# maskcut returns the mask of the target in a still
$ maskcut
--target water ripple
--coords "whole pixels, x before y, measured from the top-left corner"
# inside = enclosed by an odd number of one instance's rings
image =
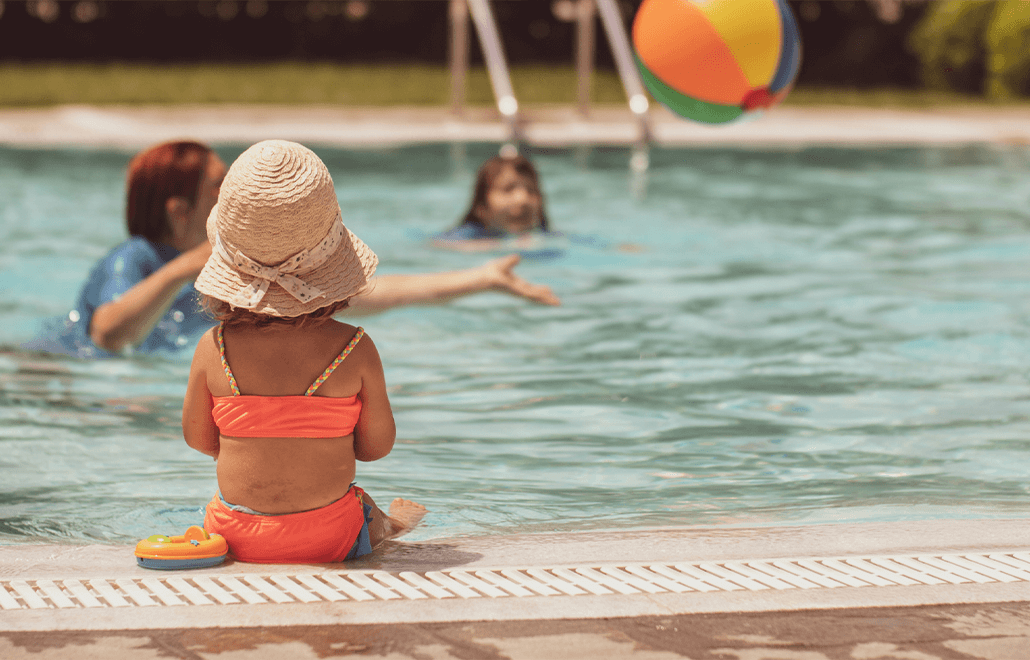
[[[1030,432],[1030,297],[1025,180],[1030,179],[1030,148],[954,148],[744,150],[655,148],[645,182],[631,180],[626,150],[537,153],[552,222],[568,236],[518,266],[521,276],[553,286],[565,301],[560,308],[533,307],[498,293],[463,299],[440,308],[405,309],[362,320],[383,356],[398,426],[397,447],[388,459],[359,466],[359,481],[377,498],[404,496],[424,502],[433,512],[412,539],[466,534],[679,525],[743,525],[1030,515]],[[42,315],[63,314],[92,261],[119,240],[123,154],[0,150],[0,305],[7,320],[0,337],[0,457],[0,542],[122,542],[196,523],[216,486],[211,461],[185,447],[178,425],[190,351],[180,356],[87,363],[29,354],[11,348],[30,337]],[[438,146],[370,152],[325,151],[350,227],[378,251],[384,273],[450,270],[479,264],[485,256],[431,250],[424,238],[453,222],[466,202],[474,168],[494,147],[470,144],[463,159]]]

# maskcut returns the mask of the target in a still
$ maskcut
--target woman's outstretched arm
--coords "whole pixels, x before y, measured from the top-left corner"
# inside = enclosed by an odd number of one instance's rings
[[[559,305],[560,300],[549,287],[530,283],[515,274],[513,270],[520,260],[519,255],[513,254],[490,261],[477,268],[457,271],[411,275],[385,275],[377,277],[369,290],[351,299],[348,311],[358,314],[371,314],[406,305],[440,304],[462,296],[488,291],[500,291],[544,305]]]

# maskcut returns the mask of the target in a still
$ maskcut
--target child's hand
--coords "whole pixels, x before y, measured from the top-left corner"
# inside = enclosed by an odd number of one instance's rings
[[[549,287],[530,283],[511,272],[520,261],[521,257],[517,253],[486,262],[481,268],[489,283],[489,288],[508,292],[515,295],[540,304],[556,306],[560,304],[560,300]]]

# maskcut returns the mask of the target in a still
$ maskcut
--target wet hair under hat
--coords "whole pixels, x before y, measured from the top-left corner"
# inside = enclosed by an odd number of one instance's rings
[[[208,295],[200,294],[199,303],[203,312],[215,321],[223,323],[228,327],[238,326],[266,327],[271,325],[286,324],[300,327],[322,323],[330,320],[349,306],[349,299],[335,302],[308,313],[293,317],[283,317],[256,313],[245,309],[233,307],[228,303]]]

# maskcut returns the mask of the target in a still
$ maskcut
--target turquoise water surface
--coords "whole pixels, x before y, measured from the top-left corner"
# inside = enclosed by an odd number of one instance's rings
[[[653,149],[646,173],[632,171],[628,149],[535,150],[551,220],[568,238],[549,240],[527,253],[518,273],[554,288],[565,304],[542,308],[497,293],[471,297],[436,308],[409,308],[360,319],[383,355],[398,427],[397,447],[387,459],[359,466],[359,481],[381,504],[398,495],[425,503],[432,512],[412,539],[523,532],[693,525],[752,525],[1030,516],[1030,147],[1025,146],[933,148]],[[212,460],[185,447],[178,425],[194,337],[183,338],[183,353],[88,362],[29,353],[16,347],[39,333],[45,319],[66,315],[91,264],[124,238],[123,179],[129,152],[86,149],[0,150],[0,543],[125,542],[195,524],[216,487]],[[496,145],[442,146],[356,151],[315,147],[333,173],[347,225],[380,255],[382,274],[472,267],[493,256],[432,249],[427,237],[452,225],[465,209],[475,168]],[[229,162],[245,147],[219,148]]]

